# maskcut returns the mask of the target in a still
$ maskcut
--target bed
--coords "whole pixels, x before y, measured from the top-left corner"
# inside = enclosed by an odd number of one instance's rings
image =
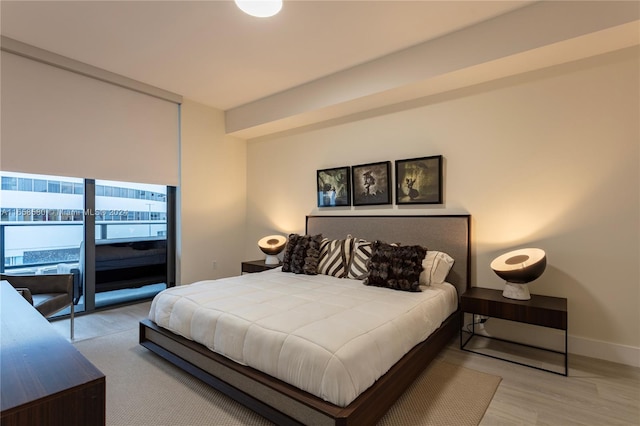
[[[277,424],[358,425],[375,423],[437,354],[457,333],[459,325],[458,297],[468,288],[470,271],[470,217],[466,215],[441,216],[307,216],[306,235],[320,234],[329,239],[343,239],[349,234],[362,239],[396,242],[404,246],[417,244],[449,254],[455,261],[442,288],[452,289],[453,305],[449,307],[443,320],[438,320],[427,338],[417,336],[418,343],[407,348],[400,355],[394,354],[392,367],[370,367],[362,370],[382,369],[378,376],[368,377],[351,393],[338,386],[335,396],[326,386],[338,381],[336,377],[344,375],[339,368],[327,369],[321,373],[330,379],[321,384],[304,376],[301,384],[286,376],[278,380],[279,368],[271,366],[267,352],[259,358],[260,348],[269,348],[269,341],[263,340],[252,350],[233,352],[233,342],[222,344],[230,348],[224,356],[208,349],[213,343],[199,338],[204,344],[196,343],[183,324],[202,322],[207,327],[205,320],[194,317],[181,323],[163,317],[171,308],[151,312],[149,316],[169,328],[164,328],[148,318],[140,323],[140,343],[144,346]],[[322,291],[338,294],[345,304],[353,304],[348,294],[367,300],[364,290],[370,288],[355,280],[321,277],[307,282],[305,277],[275,270],[256,274],[249,278],[219,280],[215,283],[196,284],[172,290],[178,294],[167,294],[155,304],[162,305],[162,300],[181,297],[181,305],[189,305],[199,287],[210,289],[218,285],[218,290],[206,296],[209,304],[215,304],[215,294],[226,291],[238,293],[247,300],[266,296],[253,290],[266,287],[272,295],[282,291],[282,280],[290,288],[319,285]],[[290,347],[279,345],[274,351],[292,354],[301,353],[310,359],[318,355],[307,355],[307,339],[314,334],[322,336],[322,322],[309,322],[295,331],[306,330],[309,335],[299,334]],[[265,315],[264,329],[280,331],[275,324],[297,323],[293,312],[291,319],[284,322],[281,315]],[[431,293],[436,293],[436,285],[428,291],[413,293],[371,287],[372,292],[385,292],[409,299],[410,294],[425,298]],[[307,302],[300,309],[312,318],[315,306],[321,306],[325,296]],[[229,329],[225,335],[239,334],[236,322],[218,322]],[[376,306],[379,301],[364,300],[361,313]],[[230,306],[229,316],[236,319],[239,307]],[[338,356],[333,352],[321,365],[327,365]],[[339,350],[349,352],[346,342],[338,342]],[[250,315],[256,315],[257,307],[249,308]],[[256,366],[260,359],[264,359],[264,365]],[[273,304],[286,303],[275,299]],[[290,362],[298,362],[289,357]]]

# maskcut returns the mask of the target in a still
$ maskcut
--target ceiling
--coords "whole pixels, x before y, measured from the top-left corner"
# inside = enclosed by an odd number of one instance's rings
[[[429,42],[536,3],[529,1],[298,1],[285,0],[281,13],[271,18],[255,18],[244,14],[230,1],[4,1],[0,3],[1,35],[182,95],[189,99],[226,111],[239,111],[296,89],[321,82]],[[253,120],[250,124],[230,125],[240,131],[265,124]],[[238,135],[253,137],[280,129],[274,129]],[[273,123],[286,116],[266,120]]]
[[[351,67],[490,18],[523,5],[527,2],[443,1],[285,1],[281,13],[271,18],[254,18],[243,13],[230,1],[1,1],[1,34],[16,40],[150,84],[217,108],[226,110]]]

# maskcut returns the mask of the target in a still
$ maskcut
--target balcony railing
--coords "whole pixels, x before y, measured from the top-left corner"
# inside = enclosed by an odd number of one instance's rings
[[[31,274],[56,273],[58,264],[78,264],[80,257],[80,248],[83,238],[83,223],[74,221],[64,222],[4,222],[0,224],[0,272],[19,274]],[[150,238],[166,237],[166,220],[140,220],[138,221],[96,221],[95,236],[97,243],[108,240],[127,241],[131,242]]]

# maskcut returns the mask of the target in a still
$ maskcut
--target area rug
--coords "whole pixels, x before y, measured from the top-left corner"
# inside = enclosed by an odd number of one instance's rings
[[[196,426],[203,425],[232,426],[249,425],[253,426],[272,425],[270,422],[157,356],[138,344],[138,328],[74,343],[77,349],[106,375],[106,420],[108,426]],[[386,426],[454,425],[458,426],[479,424],[502,378],[441,361],[434,361],[401,397],[378,424]]]

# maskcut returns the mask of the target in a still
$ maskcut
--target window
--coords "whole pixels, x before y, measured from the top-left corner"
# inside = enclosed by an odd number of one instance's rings
[[[16,221],[17,219],[16,213],[16,209],[12,208],[2,208],[0,211],[0,221]]]
[[[26,210],[30,210],[30,214],[32,218],[32,221],[46,221],[47,215],[47,211],[44,209],[28,209]]]
[[[154,268],[154,274],[141,278],[153,281],[149,289],[132,291],[130,300],[140,297],[150,297],[150,292],[157,292],[165,288],[169,282],[174,283],[176,275],[167,276],[170,270],[175,272],[173,261],[166,260],[167,244],[167,210],[166,195],[168,188],[161,185],[103,181],[98,185],[80,178],[23,174],[25,173],[0,172],[1,184],[0,197],[7,191],[0,213],[0,249],[4,256],[0,265],[0,272],[20,274],[64,273],[80,269],[81,246],[85,243],[86,223],[95,223],[95,248],[100,244],[113,245],[150,242],[165,251],[165,262]],[[116,298],[108,294],[112,289],[99,281],[97,276],[82,279],[90,287],[82,288],[83,298],[77,306],[77,312],[123,301],[120,295]],[[126,277],[118,290],[127,290],[139,277]],[[139,193],[162,195],[149,200],[134,197]],[[96,192],[95,199],[87,199],[86,194]],[[108,272],[109,286],[114,275]],[[60,194],[56,196],[42,195],[43,193]],[[108,240],[118,239],[114,244]],[[115,264],[123,260],[116,258]],[[85,191],[85,183],[90,190]]]
[[[21,191],[29,191],[29,192],[33,191],[33,179],[27,178],[18,178],[18,190]]]
[[[83,185],[83,179],[33,175],[21,173],[2,172],[2,191],[17,191],[6,198],[12,205],[1,208],[0,227],[4,237],[1,242],[4,255],[1,271],[18,274],[51,273],[57,272],[57,265],[68,262],[78,262],[80,247],[83,236],[83,195],[73,195],[74,184]],[[69,195],[54,197],[44,197],[39,194],[47,192],[60,193],[63,187]],[[76,216],[80,220],[73,223]]]
[[[52,221],[59,221],[61,220],[60,215],[60,210],[56,209],[49,209],[47,213],[47,219],[45,220]]]
[[[10,190],[15,191],[17,188],[17,179],[13,177],[4,177],[3,175],[1,182],[1,189],[4,190]]]
[[[73,194],[74,192],[74,184],[71,182],[61,182],[61,193],[66,194]]]
[[[35,193],[36,192],[47,192],[47,181],[45,180],[38,179],[34,179],[33,185]]]
[[[17,221],[32,221],[33,216],[32,211],[32,209],[24,208],[19,208],[21,209],[17,209]]]
[[[47,191],[50,193],[60,193],[60,182],[58,181],[48,181]]]
[[[128,238],[166,237],[167,219],[166,186],[112,181],[96,181],[96,238],[102,240]],[[104,191],[99,191],[98,188],[104,188]]]

